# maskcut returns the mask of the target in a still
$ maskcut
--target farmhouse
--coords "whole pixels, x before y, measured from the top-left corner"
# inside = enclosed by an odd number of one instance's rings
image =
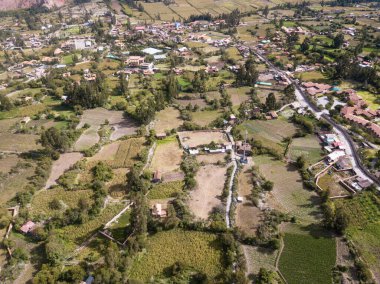
[[[32,232],[35,229],[36,225],[34,222],[30,221],[27,222],[21,226],[20,231],[25,234]]]

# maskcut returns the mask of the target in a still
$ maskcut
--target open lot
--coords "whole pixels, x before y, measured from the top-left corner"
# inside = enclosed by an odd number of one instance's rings
[[[271,157],[262,155],[260,156],[254,157],[254,162],[259,168],[260,173],[268,180],[272,181],[274,184],[273,190],[268,195],[267,202],[270,207],[289,214],[296,217],[298,221],[300,221],[305,224],[309,224],[317,222],[321,220],[321,213],[318,207],[320,200],[319,196],[313,191],[308,190],[303,186],[301,177],[297,169],[292,166],[288,166],[281,161],[276,160]]]
[[[209,154],[197,155],[196,158],[198,162],[198,163],[209,164],[213,164],[224,163],[225,161],[226,154],[224,153],[217,153],[213,154]]]
[[[184,131],[182,132],[178,132],[178,136],[183,147],[195,148],[202,145],[207,145],[213,142],[220,144],[227,142],[228,142],[226,134],[220,131]]]
[[[256,235],[256,229],[260,222],[262,214],[261,210],[257,207],[248,199],[251,194],[251,190],[253,186],[252,181],[252,175],[247,166],[240,171],[238,179],[238,193],[239,197],[243,197],[243,202],[237,204],[236,213],[236,226],[242,230],[246,233],[252,236]]]
[[[330,196],[332,197],[337,196],[348,195],[350,194],[348,190],[346,190],[344,186],[339,183],[340,179],[338,175],[333,172],[331,174],[327,173],[320,177],[317,184],[324,190],[329,190],[330,192]]]
[[[182,125],[182,121],[180,118],[180,114],[178,110],[172,107],[168,107],[161,111],[156,114],[156,118],[154,124],[154,128],[156,132],[157,133],[161,133],[167,131],[165,130],[169,130],[177,128]]]
[[[134,261],[130,267],[129,273],[130,279],[138,279],[145,282],[153,277],[166,276],[165,270],[177,262],[181,262],[197,271],[204,273],[210,281],[223,270],[221,249],[218,243],[216,235],[203,232],[176,230],[170,230],[157,233],[152,236],[148,237],[146,248]]]
[[[279,119],[266,121],[260,120],[252,120],[243,122],[243,123],[237,127],[244,133],[246,129],[249,137],[262,142],[263,146],[275,149],[281,153],[284,151],[284,147],[282,141],[284,138],[293,136],[296,132],[297,127],[280,117]]]
[[[167,138],[163,140],[159,140],[156,142],[157,144],[150,167],[150,171],[159,171],[163,174],[169,172],[178,171],[180,166],[181,161],[183,152],[181,148],[179,147],[178,142],[175,136]]]
[[[197,187],[190,192],[190,196],[189,205],[190,209],[195,216],[201,219],[207,219],[209,215],[213,208],[222,204],[220,198],[223,188],[226,177],[226,168],[212,165],[201,166],[196,175]]]

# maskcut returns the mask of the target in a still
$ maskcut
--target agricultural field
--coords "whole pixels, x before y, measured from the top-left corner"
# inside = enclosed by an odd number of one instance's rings
[[[294,138],[291,143],[289,149],[288,155],[290,159],[294,161],[300,156],[304,156],[306,161],[307,161],[307,165],[311,165],[317,162],[322,159],[323,153],[321,147],[320,142],[316,136],[312,135],[309,135],[305,137]]]
[[[253,158],[254,162],[259,168],[259,172],[268,180],[272,181],[274,184],[273,190],[268,195],[267,202],[270,207],[291,215],[296,217],[297,221],[301,222],[306,225],[321,221],[321,213],[318,207],[320,200],[319,196],[315,192],[304,188],[299,172],[294,166],[288,165],[269,156],[262,155]]]
[[[246,94],[249,92],[250,88],[246,87],[241,87],[243,88],[230,88],[226,89],[227,93],[231,96],[231,99],[232,105],[237,107],[238,106],[244,102],[248,100],[249,100],[249,96]]]
[[[355,196],[351,199],[342,199],[334,201],[335,205],[342,208],[350,217],[349,220],[349,225],[346,231],[348,238],[353,241],[356,247],[366,262],[368,263],[375,275],[376,279],[380,279],[380,254],[379,250],[380,244],[380,198],[371,192],[364,192]]]
[[[330,236],[319,228],[311,232],[302,232],[302,228],[299,233],[294,230],[285,231],[284,242],[284,247],[279,260],[279,269],[289,284],[308,283],[331,283],[332,275],[331,269],[335,266],[336,256],[336,246],[335,239]]]
[[[179,193],[183,192],[183,187],[184,185],[183,181],[174,181],[170,182],[167,182],[161,183],[154,185],[150,191],[149,192],[148,197],[150,200],[163,199],[171,198],[176,197]]]
[[[61,236],[66,240],[74,243],[78,245],[84,241],[95,232],[103,226],[116,215],[120,212],[124,205],[119,203],[120,204],[112,204],[103,209],[101,213],[95,218],[91,219],[84,223],[79,225],[70,225],[65,227],[61,229],[57,229],[54,231]]]
[[[178,110],[172,107],[168,107],[161,111],[156,114],[156,118],[154,122],[154,129],[157,133],[161,133],[166,131],[169,130],[175,129],[182,125],[182,121],[180,118],[180,114]]]
[[[183,152],[179,145],[179,143],[175,136],[171,136],[166,138],[162,140],[158,140],[151,163],[149,169],[154,172],[154,171],[158,171],[164,174],[169,172],[178,171],[181,163]]]
[[[220,131],[182,131],[184,132],[179,132],[177,133],[180,141],[183,147],[187,147],[194,148],[203,145],[207,145],[211,143],[211,142],[215,142],[217,144],[222,144],[226,142],[228,142],[226,134]]]
[[[145,141],[144,138],[130,138],[130,139],[118,141],[103,146],[101,150],[96,154],[92,157],[88,159],[90,164],[93,165],[100,161],[104,161],[113,168],[124,168],[131,167],[136,162],[138,153],[143,150],[143,145]]]
[[[32,200],[31,205],[31,214],[35,217],[39,216],[50,217],[56,214],[64,211],[68,208],[76,208],[78,204],[79,199],[83,198],[90,204],[92,204],[92,197],[93,193],[92,190],[75,190],[69,191],[64,189],[60,187],[55,187],[57,188],[46,190],[42,190],[35,194]],[[58,200],[61,205],[61,209],[56,209],[52,208],[51,203],[54,199]]]
[[[247,272],[248,276],[255,275],[259,273],[260,268],[263,268],[275,271],[275,263],[278,252],[277,250],[273,250],[259,247],[245,245],[242,247],[247,263]]]
[[[212,165],[201,166],[198,171],[195,178],[197,182],[196,188],[190,192],[189,208],[196,217],[202,219],[207,219],[209,215],[213,208],[222,205],[220,198],[222,193],[226,176],[226,167],[223,167]]]
[[[197,271],[204,273],[210,280],[214,279],[223,270],[222,259],[222,254],[219,247],[216,235],[203,232],[176,230],[158,232],[148,238],[145,251],[140,253],[135,259],[131,265],[129,275],[131,279],[137,279],[143,281],[147,281],[153,277],[165,277],[165,270],[177,262],[181,262]]]
[[[297,128],[293,124],[288,122],[283,118],[280,117],[279,119],[266,121],[260,120],[254,120],[246,121],[239,125],[238,128],[243,134],[245,130],[247,130],[249,138],[252,138],[256,140],[261,141],[263,146],[271,148],[281,153],[285,151],[283,142],[282,144],[283,139],[289,137],[293,136],[296,132]]]

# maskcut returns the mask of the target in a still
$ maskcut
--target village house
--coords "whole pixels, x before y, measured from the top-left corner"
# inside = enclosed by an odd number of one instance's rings
[[[241,155],[245,153],[247,155],[251,155],[252,153],[252,146],[248,143],[243,142],[245,141],[237,141],[235,144],[236,152]]]
[[[125,62],[125,64],[131,67],[138,67],[145,62],[145,61],[144,57],[140,56],[130,56]]]
[[[33,221],[29,221],[27,222],[21,226],[20,231],[25,234],[31,233],[36,227],[36,225]]]
[[[167,208],[164,208],[164,205],[159,203],[155,203],[151,209],[152,216],[160,218],[164,218],[167,217]]]
[[[332,87],[330,85],[326,84],[317,83],[309,82],[306,82],[302,83],[302,85],[305,89],[307,93],[311,96],[316,97],[316,96],[328,93]]]
[[[341,150],[337,150],[335,151],[334,151],[326,156],[326,161],[330,164],[334,163],[340,158],[346,155],[345,152],[346,151]]]

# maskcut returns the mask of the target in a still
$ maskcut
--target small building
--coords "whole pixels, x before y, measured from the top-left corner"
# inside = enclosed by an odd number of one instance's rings
[[[166,137],[166,133],[162,132],[164,133],[158,133],[154,136],[158,139],[164,139]]]
[[[31,232],[35,229],[36,225],[33,221],[29,221],[27,222],[23,225],[21,226],[20,231],[25,234],[27,234]]]
[[[244,154],[248,155],[252,154],[252,148],[250,144],[243,141],[237,141],[236,144],[236,152],[239,154]]]
[[[326,156],[326,159],[328,163],[333,163],[335,162],[340,158],[346,155],[344,151],[340,150],[336,150],[338,151],[335,151],[331,153]]]
[[[163,208],[163,204],[157,203],[155,204],[154,204],[151,210],[152,215],[155,217],[163,218],[167,217],[167,209]]]
[[[28,117],[24,117],[21,121],[21,124],[24,125],[25,125],[31,121],[31,118],[27,116]]]

